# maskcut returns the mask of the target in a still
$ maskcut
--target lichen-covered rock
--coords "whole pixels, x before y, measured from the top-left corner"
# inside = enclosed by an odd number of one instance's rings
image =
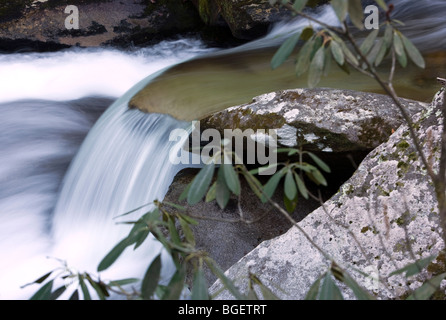
[[[432,184],[414,148],[406,125],[402,125],[390,138],[367,156],[355,173],[324,206],[319,208],[307,216],[299,225],[311,239],[340,265],[349,270],[354,268],[381,280],[376,281],[352,271],[352,275],[365,287],[380,299],[404,297],[430,277],[445,272],[444,249],[435,194]],[[303,299],[312,284],[332,264],[307,239],[297,228],[293,227],[285,234],[274,239],[264,242],[228,270],[227,274],[241,289],[246,288],[246,277],[248,270],[256,275],[283,299]],[[414,116],[414,126],[428,160],[431,164],[434,171],[438,170],[439,156],[439,145],[442,128],[441,110],[443,93],[438,93],[430,107]],[[436,260],[429,264],[424,272],[408,279],[401,275],[390,276],[391,272],[410,264],[416,259],[424,258],[439,254]],[[344,297],[351,299],[355,298],[351,291],[342,286]],[[232,299],[231,293],[224,291],[218,297],[222,299]],[[217,282],[210,289],[216,293],[221,287],[221,283]],[[444,286],[439,296],[444,296]]]
[[[265,94],[254,98],[252,102],[241,106],[232,107],[212,115],[202,120],[201,129],[214,128],[222,132],[226,129],[277,129],[278,142],[281,147],[295,147],[301,144],[307,151],[340,152],[366,150],[371,150],[385,141],[403,122],[398,110],[389,97],[384,95],[346,90],[320,89],[292,89]],[[414,101],[401,99],[411,113],[414,114],[424,109],[427,105]]]
[[[48,46],[57,47],[76,46],[93,47],[110,44],[122,46],[143,45],[161,37],[195,29],[202,25],[200,18],[193,5],[188,2],[172,0],[159,0],[154,3],[150,0],[138,1],[104,0],[76,0],[65,2],[54,0],[41,0],[4,1],[0,1],[0,50],[18,50],[22,44],[37,50]],[[67,5],[75,5],[79,12],[79,29],[66,29],[65,21],[69,14],[64,12]]]

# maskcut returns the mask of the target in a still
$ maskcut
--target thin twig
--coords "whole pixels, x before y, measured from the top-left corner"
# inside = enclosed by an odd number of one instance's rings
[[[394,89],[393,84],[394,75],[396,67],[396,56],[394,48],[392,46],[392,61],[391,68],[388,81],[388,85],[394,95],[396,95],[396,93]]]

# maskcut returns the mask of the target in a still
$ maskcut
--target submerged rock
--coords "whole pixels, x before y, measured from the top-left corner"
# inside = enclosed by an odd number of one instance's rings
[[[319,89],[293,89],[268,93],[254,98],[251,103],[229,108],[201,120],[201,129],[214,128],[223,133],[224,129],[239,129],[243,131],[247,129],[277,129],[278,142],[280,147],[290,147],[303,146],[305,150],[328,152],[346,152],[370,150],[384,142],[403,122],[402,117],[390,97],[385,95],[347,90]],[[406,99],[401,99],[411,114],[416,113],[426,108],[426,104]]]
[[[407,125],[402,125],[387,141],[379,146],[368,155],[354,174],[324,206],[318,208],[298,224],[315,243],[340,265],[348,270],[357,269],[375,278],[368,278],[356,272],[351,272],[355,279],[377,297],[382,299],[404,297],[417,288],[428,278],[445,272],[444,256],[443,252],[445,245],[442,239],[435,193],[431,182],[419,158],[410,138]],[[293,227],[285,234],[271,240],[265,241],[229,269],[226,273],[242,290],[246,289],[246,278],[248,270],[256,275],[282,299],[303,299],[309,291],[310,287],[331,265],[331,261],[322,255],[297,228]],[[437,94],[430,108],[417,113],[413,118],[415,128],[428,160],[434,171],[438,170],[442,126],[441,111],[443,92]],[[422,258],[439,254],[438,258],[428,265],[424,272],[408,279],[401,275],[389,275],[394,271]],[[345,298],[354,299],[352,291],[341,286]],[[223,291],[217,298],[224,299],[233,299],[232,295],[227,291]],[[211,288],[211,292],[219,292],[223,285],[217,281]],[[372,279],[380,279],[384,283]],[[440,295],[444,296],[444,289]]]

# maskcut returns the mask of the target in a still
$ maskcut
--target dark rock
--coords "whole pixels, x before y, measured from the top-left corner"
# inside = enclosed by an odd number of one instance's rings
[[[154,4],[150,1],[90,0],[76,0],[64,2],[54,0],[42,1],[27,1],[0,1],[0,46],[5,52],[8,45],[17,40],[24,41],[30,44],[34,42],[38,43],[30,47],[45,47],[45,43],[53,43],[62,46],[75,46],[90,47],[106,45],[118,45],[123,47],[143,45],[183,32],[196,31],[203,25],[199,16],[192,4],[188,2],[169,0],[159,0]],[[65,19],[69,16],[65,12],[66,5],[77,5],[79,12],[79,29],[65,29]],[[19,41],[9,51],[16,51]]]
[[[199,169],[186,169],[177,174],[166,195],[164,201],[180,204],[186,208],[185,214],[197,218],[198,225],[192,227],[194,234],[197,248],[206,252],[224,271],[255,248],[262,242],[278,236],[286,232],[290,227],[289,221],[269,204],[262,204],[249,187],[246,181],[241,180],[242,195],[239,199],[231,198],[226,208],[222,210],[215,201],[207,203],[203,201],[193,206],[187,205],[186,201],[180,202],[178,200],[181,194],[197,173]],[[326,200],[337,191],[342,182],[349,178],[355,169],[351,165],[342,172],[338,170],[331,176],[327,176],[330,187],[321,189],[323,199]],[[320,206],[319,201],[300,198],[296,209],[292,214],[293,218],[300,222],[306,215]],[[273,197],[275,201],[282,203],[284,195],[281,186]],[[217,278],[206,268],[205,273],[208,283],[213,283]],[[309,190],[317,194],[316,188],[308,184]],[[345,159],[341,156],[338,161],[346,163]],[[245,221],[240,221],[242,214]],[[266,183],[267,176],[262,183]]]

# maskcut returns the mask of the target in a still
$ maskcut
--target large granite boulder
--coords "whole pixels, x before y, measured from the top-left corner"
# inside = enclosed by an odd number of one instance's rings
[[[315,89],[293,89],[274,92],[255,97],[251,103],[229,108],[201,120],[201,129],[215,128],[223,133],[225,129],[239,129],[243,131],[247,129],[277,129],[279,147],[291,147],[302,146],[308,151],[337,152],[371,150],[387,140],[394,130],[402,124],[402,118],[391,98],[385,95],[348,90],[317,88]],[[424,109],[426,105],[422,103],[405,99],[400,99],[408,108],[410,113],[414,114]]]
[[[373,280],[353,271],[352,275],[377,297],[383,299],[404,297],[430,277],[445,272],[446,268],[442,232],[439,222],[438,209],[434,189],[413,145],[406,125],[402,125],[387,141],[379,146],[368,155],[354,174],[329,201],[302,220],[299,225],[315,243],[327,253],[340,265],[348,270],[357,269],[383,281],[383,283]],[[225,272],[242,290],[246,290],[246,278],[248,270],[255,274],[282,299],[303,299],[316,279],[329,268],[331,261],[325,258],[295,226],[286,233],[271,240],[265,241]],[[435,98],[431,106],[414,116],[414,126],[428,160],[434,170],[438,170],[440,143],[442,129],[441,108],[444,95],[441,91]],[[437,258],[429,264],[424,272],[408,279],[401,275],[390,276],[391,272],[410,264],[415,260],[438,254]],[[344,297],[350,299],[356,298],[351,291],[342,286]],[[223,291],[217,298],[224,299],[233,299],[232,295],[227,291]],[[217,292],[223,286],[217,281],[211,288],[211,292]],[[445,293],[443,288],[437,297],[444,298]]]

